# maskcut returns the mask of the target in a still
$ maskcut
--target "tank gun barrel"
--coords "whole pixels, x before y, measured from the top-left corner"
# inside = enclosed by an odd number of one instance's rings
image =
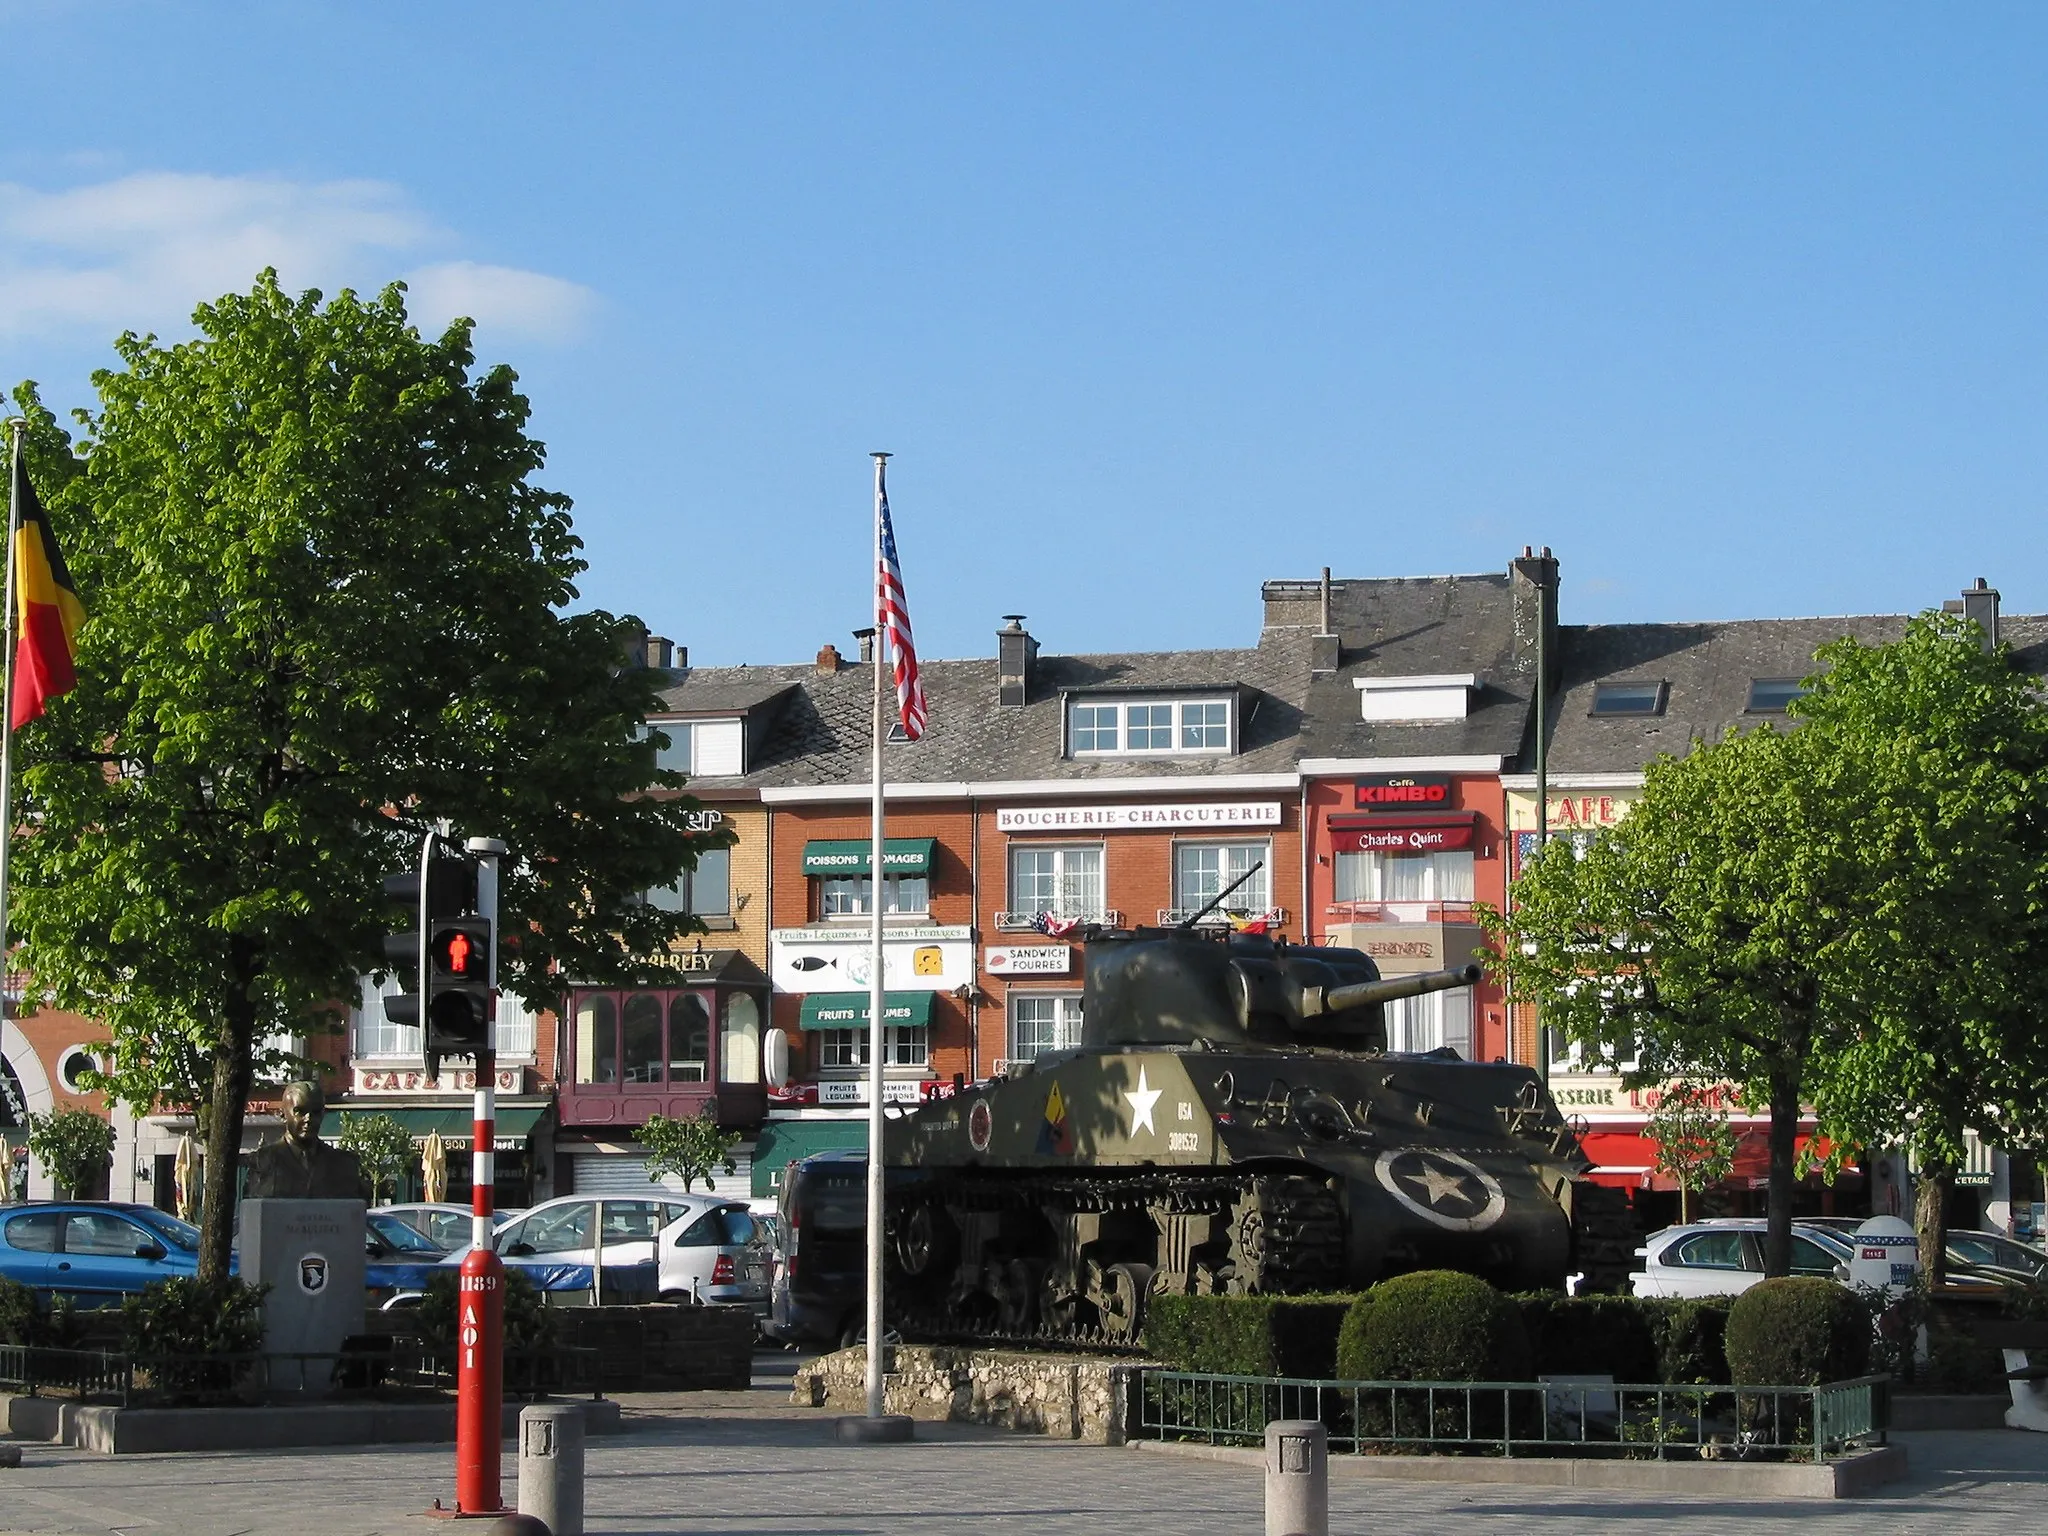
[[[1374,1005],[1409,997],[1477,984],[1483,976],[1482,967],[1474,962],[1458,968],[1351,984],[1325,989],[1305,988],[1300,1010],[1305,1017],[1366,1005]]]

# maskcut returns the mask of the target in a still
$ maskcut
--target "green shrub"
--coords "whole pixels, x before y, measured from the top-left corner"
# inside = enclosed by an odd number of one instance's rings
[[[1162,1295],[1149,1300],[1143,1336],[1148,1353],[1178,1370],[1232,1375],[1326,1379],[1335,1375],[1338,1331],[1355,1298],[1348,1296],[1286,1296]]]
[[[1726,1328],[1726,1353],[1732,1381],[1738,1385],[1811,1385],[1863,1375],[1870,1354],[1871,1328],[1868,1310],[1848,1289],[1823,1278],[1793,1276],[1765,1280],[1739,1296],[1729,1311]]]
[[[542,1348],[552,1337],[553,1319],[545,1305],[543,1294],[527,1275],[517,1269],[507,1268],[504,1273],[504,1344],[509,1351]],[[443,1354],[452,1352],[456,1341],[460,1275],[451,1268],[433,1274],[413,1315],[423,1341]]]
[[[1637,1300],[1649,1324],[1655,1353],[1655,1381],[1676,1384],[1727,1384],[1730,1378],[1724,1342],[1730,1303],[1725,1299],[1646,1298]]]
[[[0,1276],[0,1344],[39,1347],[71,1348],[76,1346],[80,1329],[70,1298],[61,1296],[45,1302],[31,1287]]]
[[[1530,1344],[1534,1374],[1605,1374],[1622,1383],[1658,1381],[1658,1350],[1650,1311],[1637,1298],[1612,1296],[1567,1297],[1557,1292],[1519,1294],[1511,1298],[1519,1310]]]
[[[256,1355],[263,1346],[262,1300],[269,1287],[247,1285],[235,1277],[205,1282],[195,1276],[173,1278],[148,1285],[143,1292],[124,1298],[121,1309],[123,1348],[135,1358],[146,1385],[171,1400],[202,1400],[232,1393],[249,1376],[247,1364],[228,1357]]]
[[[1351,1380],[1526,1381],[1533,1379],[1529,1340],[1516,1305],[1478,1277],[1442,1270],[1411,1273],[1381,1282],[1357,1299],[1345,1317],[1339,1336],[1336,1365],[1339,1378]]]

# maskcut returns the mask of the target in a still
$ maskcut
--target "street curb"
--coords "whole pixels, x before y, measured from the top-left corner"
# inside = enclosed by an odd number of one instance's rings
[[[454,1442],[456,1409],[453,1403],[402,1404],[369,1402],[282,1407],[180,1408],[125,1408],[83,1405],[59,1399],[2,1396],[6,1432],[18,1439],[44,1441],[112,1455],[177,1452]],[[582,1400],[587,1435],[620,1432],[620,1405],[614,1400]],[[520,1402],[505,1403],[501,1432],[507,1440],[517,1440]]]
[[[1888,1444],[1820,1465],[1786,1463],[1637,1461],[1566,1458],[1550,1459],[1331,1455],[1328,1464],[1333,1477],[1442,1483],[1507,1484],[1736,1497],[1770,1496],[1819,1499],[1854,1497],[1906,1476],[1908,1456],[1904,1447]],[[1181,1442],[1135,1441],[1129,1449],[1264,1467],[1263,1450]]]
[[[2006,1427],[2005,1414],[2012,1404],[2010,1394],[1914,1395],[1896,1393],[1889,1399],[1889,1428],[1896,1431],[2002,1429]]]

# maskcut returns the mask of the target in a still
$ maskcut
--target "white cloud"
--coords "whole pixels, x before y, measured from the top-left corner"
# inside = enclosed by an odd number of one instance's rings
[[[373,181],[298,182],[272,177],[147,173],[51,193],[0,182],[0,333],[19,337],[85,330],[109,336],[122,329],[180,331],[195,305],[225,292],[245,290],[263,267],[276,267],[286,288],[380,287],[401,263],[444,250],[453,239],[411,206],[399,188]],[[493,333],[559,341],[572,335],[594,307],[595,296],[574,283],[534,272],[457,260],[420,265],[409,276],[412,310],[424,329],[435,329],[457,314],[467,314]]]

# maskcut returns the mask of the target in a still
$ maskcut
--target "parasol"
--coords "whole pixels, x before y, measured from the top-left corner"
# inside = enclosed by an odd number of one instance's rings
[[[437,1129],[429,1134],[422,1147],[423,1199],[431,1204],[445,1202],[447,1183],[447,1153],[440,1134]]]
[[[192,1221],[197,1211],[200,1193],[201,1153],[193,1137],[188,1133],[181,1137],[174,1161],[174,1182],[176,1213],[181,1220]]]

